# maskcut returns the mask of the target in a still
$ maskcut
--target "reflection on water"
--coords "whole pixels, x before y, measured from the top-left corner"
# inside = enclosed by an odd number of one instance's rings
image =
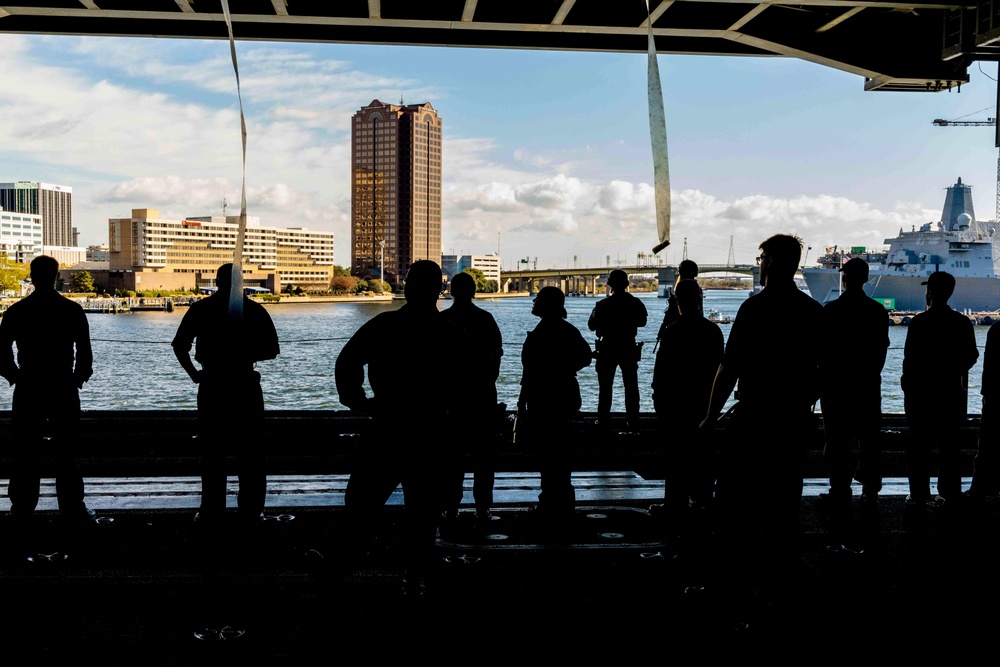
[[[95,374],[82,393],[84,410],[195,409],[196,388],[177,363],[169,344],[185,310],[180,308],[171,313],[89,314],[95,359]],[[398,308],[401,302],[386,303],[290,304],[267,305],[281,339],[282,351],[277,359],[259,364],[268,409],[343,410],[336,395],[333,377],[334,362],[346,340],[366,321],[383,310]],[[504,354],[498,386],[499,400],[515,406],[521,370],[520,349],[526,334],[539,320],[530,314],[531,297],[495,299],[479,298],[476,304],[493,313],[504,335]],[[652,413],[651,381],[656,333],[667,303],[653,293],[638,294],[646,303],[650,321],[638,336],[645,343],[640,364],[641,410]],[[883,376],[883,412],[903,412],[899,380],[906,327],[890,327],[890,348]],[[748,294],[745,290],[708,290],[705,305],[732,317]],[[596,297],[568,297],[566,303],[568,318],[592,343],[595,335],[587,329],[587,321]],[[579,373],[584,411],[596,411],[598,387],[594,365]],[[449,358],[446,340],[438,350],[424,351],[438,356],[442,365],[451,369],[452,386],[459,390],[464,382],[462,360]],[[980,383],[982,358],[970,372],[969,412],[975,414],[981,411]],[[9,411],[12,389],[0,390],[0,409]],[[617,412],[624,411],[624,395],[619,385],[612,408]],[[981,353],[988,327],[976,326],[976,333]],[[803,330],[800,335],[814,337],[817,333]],[[441,300],[440,308],[447,308],[451,301]],[[720,325],[726,336],[731,325]],[[400,332],[400,344],[404,343],[405,332]]]

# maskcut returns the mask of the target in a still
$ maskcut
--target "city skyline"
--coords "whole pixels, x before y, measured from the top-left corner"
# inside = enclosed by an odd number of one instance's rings
[[[350,266],[350,115],[371,99],[434,104],[449,127],[443,140],[442,251],[454,254],[486,254],[499,250],[505,269],[515,268],[519,259],[538,257],[538,267],[633,260],[656,244],[646,100],[646,63],[643,55],[412,47],[252,43],[236,40],[248,129],[248,212],[276,223],[336,233],[336,264]],[[726,263],[732,237],[736,263],[752,262],[759,240],[779,231],[798,233],[810,247],[809,264],[830,244],[878,246],[902,229],[939,219],[942,190],[959,177],[972,186],[978,218],[994,218],[997,156],[992,129],[934,127],[933,118],[995,118],[995,66],[973,66],[961,93],[864,93],[862,77],[791,59],[660,56],[673,191],[672,244],[660,257],[675,265],[687,237],[689,257],[705,263]],[[33,180],[66,184],[74,189],[74,219],[82,246],[106,243],[106,219],[126,216],[133,207],[157,206],[170,217],[220,214],[223,199],[238,203],[240,176],[239,116],[227,43],[218,41],[3,35],[0,45],[0,79],[9,93],[0,100],[5,161],[0,181]]]

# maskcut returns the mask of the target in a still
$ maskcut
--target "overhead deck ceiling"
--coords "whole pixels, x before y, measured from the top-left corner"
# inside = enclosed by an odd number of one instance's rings
[[[802,0],[792,3],[759,2],[744,0],[650,0],[654,34],[659,54],[793,57],[863,76],[866,90],[940,91],[968,82],[967,66],[976,59],[997,60],[994,41],[1000,37],[1000,0],[962,3],[883,0]],[[234,34],[238,40],[254,40],[620,52],[645,52],[647,48],[647,14],[645,0],[230,0]],[[222,39],[228,37],[219,0],[17,0],[0,6],[0,33],[87,35]]]

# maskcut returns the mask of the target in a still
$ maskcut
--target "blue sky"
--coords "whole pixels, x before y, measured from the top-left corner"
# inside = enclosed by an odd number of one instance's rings
[[[445,252],[485,254],[500,249],[505,269],[527,256],[543,267],[627,262],[656,245],[644,54],[627,54],[237,42],[244,107],[248,125],[248,211],[265,225],[334,231],[338,264],[349,264],[349,124],[352,113],[372,100],[432,103],[444,120],[443,245]],[[809,264],[827,244],[879,246],[901,228],[939,219],[945,188],[959,177],[972,186],[978,218],[994,218],[998,155],[992,128],[935,127],[933,118],[981,120],[994,115],[996,63],[972,64],[971,81],[960,93],[865,93],[862,77],[790,59],[701,56],[659,56],[665,101],[672,191],[672,245],[660,254],[667,263],[679,262],[686,237],[689,257],[704,263],[725,263],[732,238],[736,262],[752,262],[759,241],[776,232],[797,233],[810,245]],[[107,219],[128,216],[132,208],[158,208],[165,217],[220,214],[223,196],[238,211],[241,170],[238,108],[228,43],[219,41],[2,35],[0,39],[0,180],[40,180],[74,187],[74,217],[83,245],[107,242]]]

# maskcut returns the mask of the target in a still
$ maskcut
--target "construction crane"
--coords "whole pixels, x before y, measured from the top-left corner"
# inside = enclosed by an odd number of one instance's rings
[[[934,119],[932,124],[943,127],[950,126],[969,126],[976,127],[991,126],[996,127],[996,117],[989,117],[985,120],[956,120]],[[995,220],[1000,222],[1000,155],[998,155],[997,172],[997,187],[995,210]],[[1000,149],[1000,132],[998,132],[996,139],[996,146]]]

